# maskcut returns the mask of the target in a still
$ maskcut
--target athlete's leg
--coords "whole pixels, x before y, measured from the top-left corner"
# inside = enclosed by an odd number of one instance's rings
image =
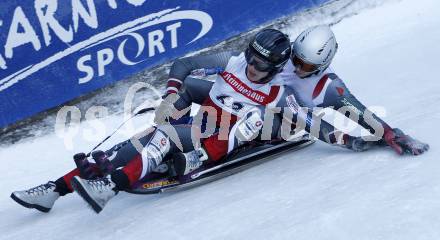
[[[225,135],[224,128],[221,129],[212,135],[202,140],[201,148],[190,152],[178,153],[174,156],[174,158],[176,173],[180,175],[185,175],[197,169],[204,164],[217,162],[225,157],[230,152],[244,145],[248,145],[257,141],[260,142],[267,142],[277,138],[280,120],[278,115],[268,115],[265,123],[263,120],[262,111],[257,108],[248,112],[243,118],[239,119],[228,129],[226,129],[227,133]]]
[[[136,143],[130,143],[135,151],[128,154],[131,158],[125,166],[120,169],[115,170],[111,175],[111,178],[121,190],[129,188],[140,179],[153,172],[153,170],[165,160],[171,157],[172,153],[181,152],[181,151],[186,152],[194,150],[194,146],[192,138],[192,129],[191,125],[177,125],[175,126],[169,125],[159,126],[154,132],[146,143],[146,144],[138,148]]]

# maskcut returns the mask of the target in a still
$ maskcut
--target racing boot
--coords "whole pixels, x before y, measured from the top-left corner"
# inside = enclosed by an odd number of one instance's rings
[[[97,214],[103,209],[107,202],[117,194],[118,190],[115,183],[111,180],[109,176],[92,180],[88,180],[75,176],[71,182],[72,187],[92,208]]]
[[[55,192],[56,186],[55,182],[50,182],[31,188],[27,190],[20,191],[16,191],[11,194],[11,198],[19,204],[27,208],[33,208],[38,210],[42,212],[49,212],[53,206],[55,202],[61,195],[56,191]]]

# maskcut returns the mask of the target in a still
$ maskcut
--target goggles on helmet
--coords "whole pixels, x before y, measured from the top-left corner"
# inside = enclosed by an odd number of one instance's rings
[[[254,67],[257,71],[264,72],[269,72],[280,69],[276,65],[269,63],[265,61],[252,52],[252,50],[248,49],[247,49],[245,53],[246,60],[247,64],[254,66]]]
[[[305,73],[310,73],[310,74],[314,73],[319,70],[320,65],[311,64],[306,62],[297,56],[296,54],[292,54],[291,57],[292,62],[295,67]]]

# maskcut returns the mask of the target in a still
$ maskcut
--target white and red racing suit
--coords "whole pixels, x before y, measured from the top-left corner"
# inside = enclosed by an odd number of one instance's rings
[[[179,92],[180,99],[173,104],[178,110],[183,109],[194,102],[203,105],[199,114],[203,114],[205,108],[214,109],[217,117],[216,127],[231,126],[228,140],[220,139],[217,133],[203,140],[203,144],[211,158],[215,160],[220,158],[237,146],[237,140],[230,136],[237,136],[234,124],[254,109],[258,109],[259,118],[254,118],[250,124],[259,124],[258,120],[263,121],[265,114],[270,110],[275,114],[274,119],[270,124],[271,138],[279,138],[281,129],[282,120],[289,122],[294,126],[300,119],[304,124],[304,130],[311,133],[314,128],[313,135],[321,140],[334,144],[350,147],[350,140],[355,138],[336,129],[331,125],[323,120],[314,118],[313,107],[325,107],[329,106],[340,107],[350,105],[358,112],[363,112],[367,109],[350,94],[348,90],[339,78],[329,70],[307,79],[300,79],[293,73],[293,65],[289,62],[287,66],[267,84],[258,84],[250,81],[246,75],[247,63],[243,54],[236,54],[232,52],[223,52],[211,55],[191,57],[178,60],[172,66],[168,83],[168,93]],[[223,71],[218,73],[214,83],[188,77],[196,69],[219,69],[223,67]],[[360,118],[360,125],[367,126],[373,133],[376,129],[369,124],[373,122],[380,126],[385,123],[371,113],[372,119]],[[262,131],[256,139],[261,141]],[[292,113],[286,115],[286,110]],[[272,131],[278,131],[277,135]]]

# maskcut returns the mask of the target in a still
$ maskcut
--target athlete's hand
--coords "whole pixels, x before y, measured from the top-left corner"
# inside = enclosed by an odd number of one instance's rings
[[[384,138],[385,142],[397,153],[401,155],[405,153],[415,155],[419,155],[423,153],[429,149],[429,145],[420,141],[417,140],[408,135],[404,134],[400,129],[396,128],[393,129],[385,133]]]
[[[165,96],[159,106],[156,108],[154,122],[157,124],[163,124],[168,121],[171,116],[172,119],[173,115],[173,114],[177,112],[177,110],[174,106],[174,103],[178,100],[179,96],[178,94],[174,93],[170,93]]]

